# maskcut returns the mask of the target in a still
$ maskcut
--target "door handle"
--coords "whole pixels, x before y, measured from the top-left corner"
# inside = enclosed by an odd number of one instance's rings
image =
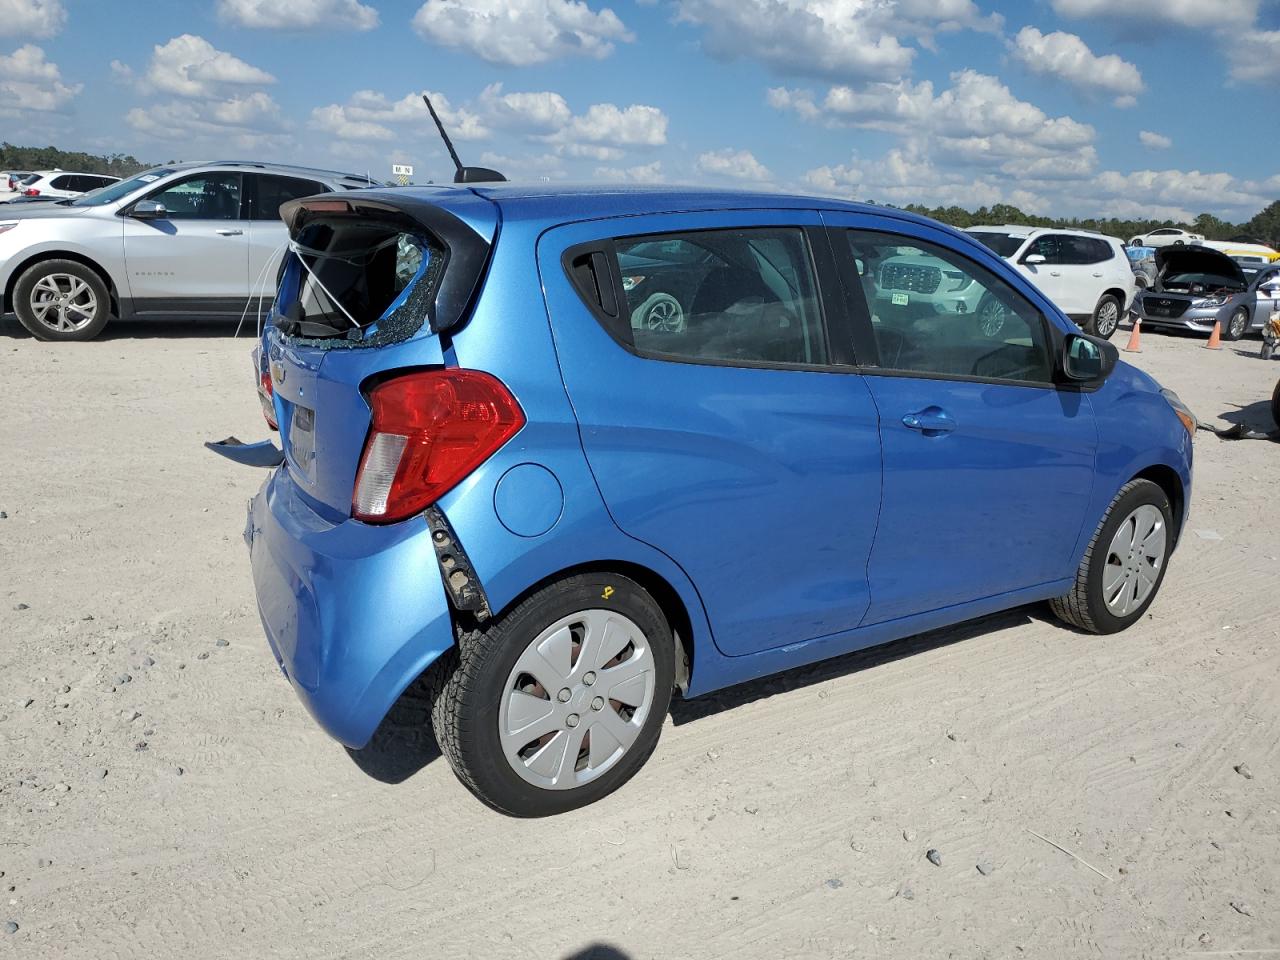
[[[1096,278],[1100,278],[1104,275],[1100,272],[1096,272],[1091,275]]]
[[[221,228],[214,231],[221,236],[239,236],[243,235],[243,231],[241,229],[229,228]]]
[[[1056,277],[1061,277],[1061,272],[1057,271],[1051,271],[1049,276]]]
[[[902,418],[902,422],[907,428],[921,432],[926,436],[940,436],[951,432],[956,429],[957,425],[953,417],[944,410],[935,406],[931,406],[921,411],[907,414]]]

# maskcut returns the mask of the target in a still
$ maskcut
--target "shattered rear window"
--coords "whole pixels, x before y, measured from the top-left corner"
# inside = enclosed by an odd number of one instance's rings
[[[431,238],[406,231],[399,225],[375,220],[310,222],[291,243],[284,261],[272,320],[287,336],[323,348],[353,348],[381,346],[409,339],[426,324],[445,259],[442,250]]]

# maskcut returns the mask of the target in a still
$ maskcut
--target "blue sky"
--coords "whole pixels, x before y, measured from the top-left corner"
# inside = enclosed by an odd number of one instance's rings
[[[1042,214],[1188,218],[1202,211],[1244,220],[1280,195],[1280,0],[618,0],[231,0],[147,2],[72,0],[0,0],[0,137],[11,142],[134,154],[141,159],[260,158],[337,167],[389,177],[391,162],[412,162],[418,181],[447,179],[452,171],[417,96],[432,91],[466,162],[495,165],[514,179],[621,180],[760,186],[897,203],[981,205],[1007,201]]]

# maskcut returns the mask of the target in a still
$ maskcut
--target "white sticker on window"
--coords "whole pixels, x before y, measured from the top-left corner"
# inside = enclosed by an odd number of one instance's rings
[[[892,304],[896,306],[904,306],[909,304],[909,296],[905,293],[894,293],[892,296]]]
[[[146,175],[139,178],[142,182],[149,183],[159,179],[159,175]]]

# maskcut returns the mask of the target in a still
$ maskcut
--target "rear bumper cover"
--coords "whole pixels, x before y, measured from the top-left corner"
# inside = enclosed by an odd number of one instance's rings
[[[275,470],[249,505],[245,537],[249,547],[259,612],[272,652],[300,699],[323,729],[343,744],[357,749],[366,745],[387,712],[411,682],[454,643],[453,623],[426,522],[420,518],[389,526],[373,526],[350,520],[335,524],[319,516],[300,496],[286,469]]]

